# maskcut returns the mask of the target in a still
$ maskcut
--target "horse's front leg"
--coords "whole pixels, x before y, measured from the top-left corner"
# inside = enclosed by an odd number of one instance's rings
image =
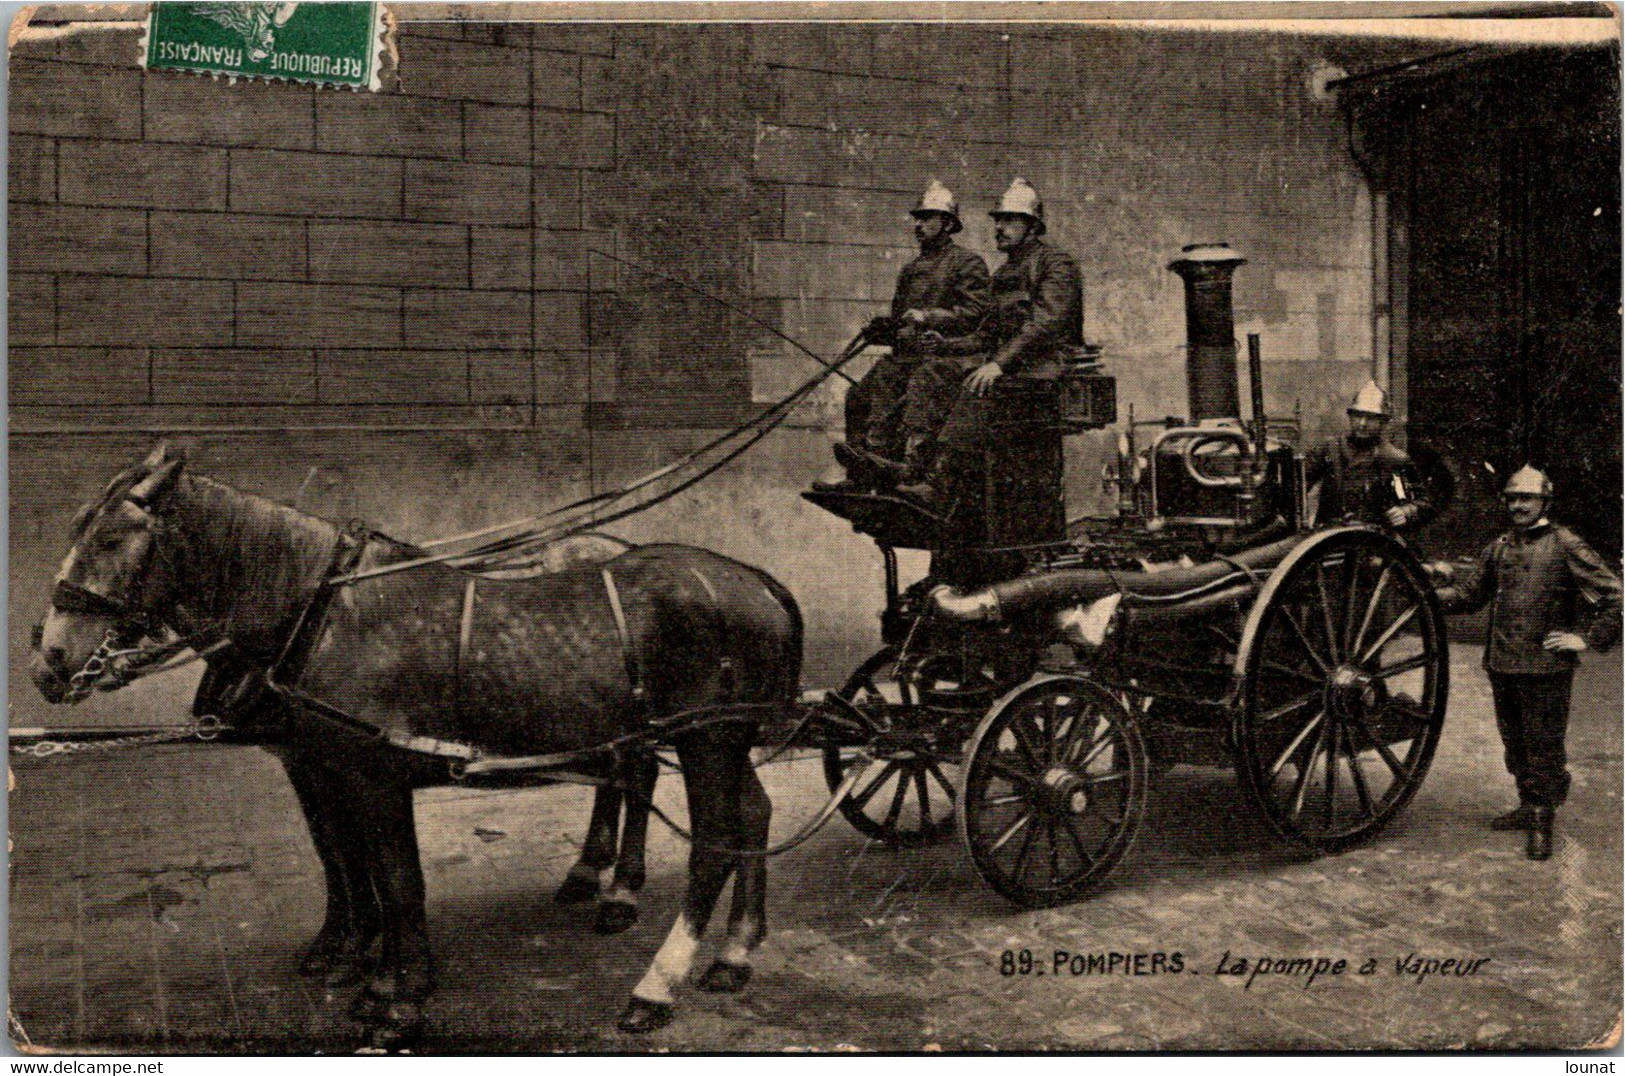
[[[623,932],[633,926],[638,919],[637,894],[645,885],[647,836],[653,796],[659,772],[659,760],[652,751],[638,751],[624,758],[618,768],[618,780],[624,788],[624,816],[611,888],[600,900],[594,930],[602,935]]]
[[[424,1002],[433,989],[434,977],[426,921],[425,889],[415,828],[411,786],[404,778],[391,779],[387,773],[380,779],[355,781],[357,810],[372,839],[371,849],[376,858],[374,878],[384,910],[384,944],[380,964],[357,1001],[356,1014],[372,1026],[369,1038],[371,1046],[394,1050],[410,1044],[422,1030]]]
[[[690,973],[698,945],[722,889],[736,865],[735,849],[741,823],[740,800],[741,778],[749,758],[748,739],[738,736],[736,730],[719,727],[687,735],[677,745],[688,798],[693,840],[690,852],[688,887],[683,909],[642,980],[637,984],[617,1026],[623,1031],[640,1033],[653,1031],[669,1023],[673,1014],[673,989]]]
[[[771,802],[755,770],[747,768],[742,779],[741,822],[738,847],[747,854],[741,855],[730,914],[727,938],[718,957],[697,982],[700,988],[712,992],[734,993],[743,989],[752,975],[751,955],[766,935],[766,896],[767,864],[764,852],[768,844],[772,810]]]
[[[379,932],[381,915],[365,854],[364,842],[335,783],[336,776],[323,770],[297,743],[278,754],[300,805],[325,876],[326,910],[323,925],[303,956],[299,969],[301,975],[322,977],[326,985],[335,987],[357,982],[365,968],[368,953]]]

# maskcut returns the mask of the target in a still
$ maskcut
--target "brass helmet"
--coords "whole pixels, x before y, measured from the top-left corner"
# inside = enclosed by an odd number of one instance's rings
[[[1503,495],[1530,494],[1550,499],[1553,494],[1552,484],[1546,473],[1526,464],[1509,478],[1503,490]]]
[[[1360,389],[1352,401],[1348,409],[1349,414],[1360,414],[1373,415],[1387,419],[1392,416],[1389,407],[1388,394],[1373,380],[1368,380]]]
[[[1019,215],[1030,219],[1033,223],[1034,234],[1043,234],[1045,227],[1043,204],[1036,190],[1024,178],[1016,177],[989,214],[995,218],[1007,215]]]
[[[948,234],[956,233],[963,228],[959,215],[959,205],[952,191],[936,179],[932,178],[921,197],[919,203],[911,212],[911,216],[919,216],[926,213],[940,213],[946,216],[949,222]]]

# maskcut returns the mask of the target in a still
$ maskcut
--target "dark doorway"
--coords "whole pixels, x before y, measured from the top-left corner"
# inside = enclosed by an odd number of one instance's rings
[[[1606,556],[1619,558],[1621,523],[1621,232],[1618,52],[1610,47],[1577,51],[1540,49],[1464,62],[1429,75],[1425,66],[1394,82],[1363,87],[1356,114],[1369,142],[1384,157],[1380,181],[1390,192],[1390,254],[1395,293],[1396,354],[1406,360],[1410,441],[1449,460],[1459,479],[1455,504],[1429,529],[1429,553],[1472,553],[1505,525],[1496,494],[1507,473],[1528,461],[1550,473],[1559,493],[1552,515],[1572,526]]]

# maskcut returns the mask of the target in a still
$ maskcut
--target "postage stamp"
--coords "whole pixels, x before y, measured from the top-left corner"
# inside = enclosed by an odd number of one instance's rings
[[[8,258],[10,1035],[19,1050],[166,1054],[984,1052],[1327,1051],[1579,1051],[1617,1047],[1621,1006],[1620,25],[1612,10],[1454,5],[1202,6],[1188,19],[1105,5],[673,6],[198,4],[32,7],[10,29]]]
[[[385,28],[383,5],[375,2],[296,3],[211,3],[169,2],[152,4],[141,50],[143,67],[236,77],[269,77],[378,90]]]

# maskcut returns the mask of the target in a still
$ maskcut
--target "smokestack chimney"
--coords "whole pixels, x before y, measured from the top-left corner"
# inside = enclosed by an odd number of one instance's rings
[[[1240,418],[1239,395],[1231,282],[1235,270],[1247,261],[1223,243],[1189,245],[1182,248],[1183,256],[1167,267],[1184,278],[1187,325],[1187,386],[1191,422],[1217,418]]]

